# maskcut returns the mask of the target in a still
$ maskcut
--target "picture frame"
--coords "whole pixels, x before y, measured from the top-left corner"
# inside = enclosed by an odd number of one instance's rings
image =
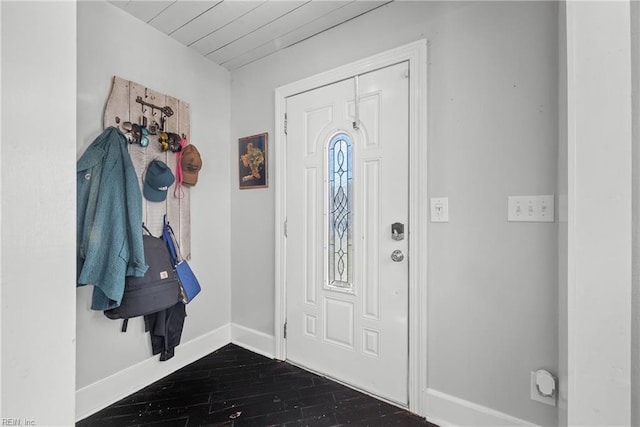
[[[238,142],[239,176],[239,189],[247,189],[268,188],[268,133],[261,133],[255,135],[239,138]]]

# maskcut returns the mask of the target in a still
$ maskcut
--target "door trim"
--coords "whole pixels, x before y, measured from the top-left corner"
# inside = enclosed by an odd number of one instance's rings
[[[285,117],[287,97],[335,82],[401,62],[408,61],[409,65],[409,230],[409,313],[408,326],[409,330],[408,393],[408,410],[426,417],[427,375],[427,250],[428,197],[427,192],[427,41],[423,39],[340,67],[275,89],[275,138],[274,145],[276,166],[274,180],[276,205],[275,216],[275,323],[275,357],[280,360],[286,360],[286,342],[284,338],[284,327],[286,316],[286,244],[285,231],[286,209],[286,152]]]

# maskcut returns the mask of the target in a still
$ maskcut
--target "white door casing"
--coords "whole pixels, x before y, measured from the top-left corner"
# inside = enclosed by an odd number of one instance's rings
[[[400,258],[408,255],[407,239],[393,240],[391,223],[401,223],[408,232],[408,63],[404,62],[289,97],[287,101],[287,246],[287,360],[405,406],[407,402],[408,323],[408,261]],[[336,139],[342,141],[342,151],[330,143]],[[333,164],[338,174],[330,173],[329,164]],[[329,153],[333,153],[334,162],[328,161]],[[397,253],[395,261],[390,258],[393,251]]]
[[[406,244],[414,262],[407,263],[409,276],[408,321],[409,335],[408,374],[408,409],[415,413],[426,416],[427,376],[427,344],[426,327],[427,295],[426,288],[427,270],[426,255],[427,251],[426,224],[428,219],[427,178],[427,152],[426,148],[427,136],[426,116],[427,110],[427,40],[421,40],[278,88],[275,92],[276,132],[272,148],[276,164],[274,178],[276,198],[275,297],[275,357],[282,360],[287,359],[287,348],[284,336],[284,325],[287,309],[287,292],[286,269],[291,260],[287,260],[287,240],[285,236],[287,212],[286,206],[287,198],[286,182],[289,173],[286,162],[287,156],[285,125],[286,98],[297,94],[385,67],[407,61],[409,66],[409,169],[406,173],[409,177],[409,217],[412,223],[411,229],[407,234]]]

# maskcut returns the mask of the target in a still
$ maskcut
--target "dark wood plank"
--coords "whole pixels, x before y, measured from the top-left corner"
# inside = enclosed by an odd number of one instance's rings
[[[284,362],[275,361],[232,344],[224,347],[77,423],[77,427],[110,426],[116,427],[137,426],[178,426],[182,427],[207,426],[335,426],[344,424],[370,426],[426,426],[437,427],[414,414]]]

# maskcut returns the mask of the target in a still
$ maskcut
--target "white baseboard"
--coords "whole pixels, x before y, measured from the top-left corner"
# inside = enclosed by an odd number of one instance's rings
[[[275,350],[275,337],[256,330],[232,323],[231,326],[231,342],[246,349],[270,358],[274,358]]]
[[[539,427],[535,424],[475,403],[431,389],[427,389],[426,406],[427,420],[442,427],[465,426],[469,426],[514,427],[516,426]]]
[[[231,326],[227,324],[207,334],[185,343],[181,343],[175,357],[167,361],[160,362],[158,356],[153,357],[80,389],[76,391],[76,421],[81,420],[164,377],[228,344],[231,340]]]

